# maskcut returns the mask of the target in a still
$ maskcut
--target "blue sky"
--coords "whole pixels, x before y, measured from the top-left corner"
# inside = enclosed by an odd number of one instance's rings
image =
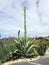
[[[26,17],[27,21],[26,19],[27,23],[27,36],[30,37],[43,36],[48,36],[49,34],[49,0],[0,0],[0,33],[2,37],[16,36],[16,38],[18,34],[18,30],[20,30],[20,36],[23,36],[24,31],[23,33],[24,29],[23,31],[24,28],[23,26],[24,24],[24,12],[23,14],[24,10],[23,12],[24,7],[24,3],[26,6],[26,10],[27,8],[26,14],[27,12]]]

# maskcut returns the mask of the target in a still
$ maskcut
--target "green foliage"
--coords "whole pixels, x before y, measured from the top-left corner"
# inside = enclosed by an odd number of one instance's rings
[[[25,39],[23,38],[19,38],[19,39],[5,43],[6,42],[2,43],[4,42],[0,42],[0,65],[1,65],[1,63],[6,61],[9,60],[16,58],[23,58],[21,57],[30,58],[35,57],[39,55],[44,55],[46,51],[47,47],[47,46],[46,42],[47,43],[46,41],[42,39],[43,40],[38,39],[40,40],[27,39],[26,40],[26,42],[24,42]],[[49,42],[48,41],[48,43],[49,43]]]
[[[24,39],[18,39],[20,40],[15,40],[16,46],[20,55],[22,56],[20,57],[24,56],[22,57],[34,57],[38,55],[37,51],[36,50],[36,45],[33,45],[31,40],[29,40],[27,41],[26,39],[26,43],[24,43]]]
[[[49,47],[49,39],[47,42],[47,47]]]
[[[9,53],[9,49],[8,51],[7,47],[2,47],[4,48],[0,48],[0,59],[3,63],[5,61]]]
[[[0,65],[2,65],[2,61],[0,59]]]
[[[46,42],[45,42],[41,40],[40,40],[37,45],[38,45],[37,50],[38,48],[38,54],[40,55],[44,55],[46,51],[47,47]]]
[[[3,62],[5,62],[9,57],[10,56],[16,51],[16,47],[15,44],[11,44],[13,43],[9,44],[4,44],[3,47],[0,47],[0,60]],[[10,59],[9,58],[9,60],[10,60]]]

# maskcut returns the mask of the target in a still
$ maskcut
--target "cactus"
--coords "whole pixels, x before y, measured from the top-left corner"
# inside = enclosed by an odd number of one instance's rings
[[[26,7],[24,5],[24,39],[25,41],[24,42],[26,43]]]

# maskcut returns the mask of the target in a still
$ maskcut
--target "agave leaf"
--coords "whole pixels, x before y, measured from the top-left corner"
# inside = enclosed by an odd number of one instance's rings
[[[30,41],[27,41],[25,46],[26,50],[27,50],[32,44],[33,46],[32,41],[28,40]]]
[[[33,48],[37,47],[34,45],[32,45],[28,48],[27,53],[30,52],[32,52],[30,51],[34,49]]]

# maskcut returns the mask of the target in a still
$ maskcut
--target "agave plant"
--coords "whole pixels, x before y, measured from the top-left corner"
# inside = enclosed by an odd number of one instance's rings
[[[47,47],[46,42],[45,42],[42,40],[40,40],[38,44],[38,54],[40,55],[44,55],[46,51]]]
[[[21,58],[22,57],[34,57],[38,55],[37,50],[36,52],[36,47],[38,46],[34,45],[33,45],[31,40],[26,40],[26,43],[24,43],[24,38],[20,38],[20,39],[14,41],[16,44],[16,46],[18,50],[16,53],[18,52]]]

